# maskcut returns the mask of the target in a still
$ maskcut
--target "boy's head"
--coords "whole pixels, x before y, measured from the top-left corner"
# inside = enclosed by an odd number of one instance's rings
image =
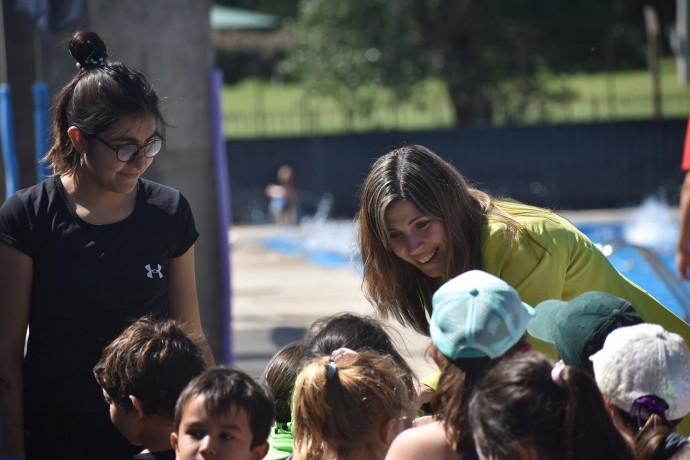
[[[130,439],[123,426],[119,426],[124,415],[134,410],[144,417],[160,416],[172,421],[174,416],[175,404],[180,393],[191,379],[202,372],[206,366],[201,350],[192,338],[186,334],[174,320],[157,320],[147,317],[143,317],[133,323],[108,345],[104,348],[101,358],[93,369],[96,379],[103,390],[107,401],[111,406],[111,418],[116,427]]]
[[[217,458],[258,460],[264,457],[268,450],[267,440],[274,417],[274,402],[268,391],[244,372],[225,366],[214,366],[192,380],[181,393],[175,409],[174,431],[171,435],[171,443],[176,452],[178,460],[194,459],[198,455],[212,455]]]

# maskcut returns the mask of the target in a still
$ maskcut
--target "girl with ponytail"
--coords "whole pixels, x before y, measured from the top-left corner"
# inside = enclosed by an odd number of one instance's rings
[[[525,353],[507,357],[493,367],[476,386],[469,404],[469,421],[479,456],[483,459],[506,460],[538,458],[548,460],[628,460],[635,457],[632,450],[608,417],[601,394],[592,378],[585,372],[574,366],[567,366],[560,362],[555,365],[544,355],[537,353]]]
[[[357,353],[347,349],[338,349],[330,356],[316,358],[304,367],[297,380],[294,408],[294,427],[295,443],[294,460],[372,460],[383,459],[392,440],[400,431],[409,426],[415,409],[415,399],[408,383],[410,379],[393,360],[387,356],[368,351]]]

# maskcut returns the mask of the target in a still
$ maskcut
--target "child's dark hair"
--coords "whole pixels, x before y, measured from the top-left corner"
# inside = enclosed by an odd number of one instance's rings
[[[81,154],[74,147],[67,134],[69,126],[75,126],[88,138],[99,135],[125,116],[141,117],[151,114],[156,120],[157,128],[162,132],[166,124],[159,106],[159,99],[154,89],[142,72],[130,68],[119,62],[109,61],[106,46],[96,32],[78,31],[73,34],[69,41],[69,50],[80,70],[64,88],[57,94],[53,102],[52,145],[43,160],[49,162],[54,174],[68,174],[74,171],[80,162]]]
[[[403,371],[390,357],[369,351],[344,356],[334,363],[326,356],[319,357],[308,363],[300,373],[296,386],[294,432],[296,456],[304,460],[313,460],[351,455],[353,451],[364,446],[372,450],[381,450],[384,457],[387,446],[381,446],[377,438],[381,424],[391,419],[403,424],[412,414],[413,399]]]
[[[553,363],[546,357],[538,353],[519,353],[502,359],[476,384],[469,406],[470,425],[478,449],[485,456],[500,460],[519,458],[518,445],[534,449],[545,458],[559,458],[569,460],[614,460],[635,458],[630,447],[615,426],[605,408],[603,399],[594,380],[584,371],[574,366],[566,366],[552,375]]]
[[[437,388],[432,397],[431,404],[431,409],[435,419],[443,422],[448,441],[454,451],[461,454],[472,452],[475,448],[469,423],[468,412],[469,399],[476,384],[491,367],[501,360],[503,356],[493,359],[488,357],[478,358],[464,358],[452,360],[443,356],[447,363],[441,375]],[[523,349],[527,344],[526,338],[522,337],[504,356],[508,356]],[[436,350],[438,354],[442,355],[440,351]]]
[[[158,320],[148,317],[143,317],[134,322],[109,344],[104,348],[102,355],[92,371],[99,384],[107,393],[113,403],[128,411],[133,408],[129,395],[135,395],[141,402],[143,410],[147,415],[161,415],[173,419],[175,404],[180,393],[193,377],[201,373],[207,367],[199,345],[173,320]]]
[[[431,400],[431,408],[435,419],[443,421],[448,441],[454,451],[460,454],[465,454],[470,452],[474,449],[474,445],[468,419],[468,403],[471,392],[478,379],[483,375],[493,362],[491,358],[472,358],[450,361],[440,377],[438,386]]]
[[[382,323],[371,317],[349,313],[343,313],[319,319],[314,322],[305,335],[304,339],[306,350],[304,360],[308,361],[321,356],[329,356],[334,351],[340,348],[347,348],[357,351],[369,350],[390,356],[402,370],[410,375],[413,374],[409,365],[399,352]]]
[[[224,414],[241,409],[247,412],[251,430],[253,435],[251,449],[267,441],[274,416],[274,403],[269,391],[243,371],[223,365],[218,365],[210,368],[192,380],[181,393],[175,409],[174,426],[174,431],[178,433],[183,413],[188,402],[198,397],[203,397],[205,407],[211,417],[220,417]]]
[[[275,403],[275,420],[277,423],[284,424],[291,421],[291,402],[296,378],[299,371],[299,367],[303,354],[303,348],[300,341],[295,341],[285,345],[274,354],[267,364],[260,378],[260,382],[264,384],[271,390]]]

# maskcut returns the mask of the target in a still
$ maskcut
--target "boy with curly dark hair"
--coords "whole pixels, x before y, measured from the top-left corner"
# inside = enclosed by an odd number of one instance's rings
[[[170,444],[170,434],[173,430],[175,405],[178,397],[186,385],[206,368],[205,360],[197,343],[173,320],[158,320],[148,317],[143,317],[133,323],[105,348],[93,371],[97,381],[103,390],[103,395],[109,407],[112,422],[131,444],[142,446],[143,451],[131,459],[144,460],[174,459],[175,455]]]

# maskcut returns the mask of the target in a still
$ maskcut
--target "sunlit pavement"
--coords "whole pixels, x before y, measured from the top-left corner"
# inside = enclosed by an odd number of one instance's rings
[[[281,346],[300,337],[313,321],[322,317],[346,311],[364,314],[374,314],[374,310],[362,294],[360,276],[353,266],[327,267],[310,262],[301,256],[266,249],[261,242],[282,230],[277,226],[244,226],[236,225],[231,231],[232,324],[234,364],[254,377],[259,377],[267,362]],[[425,358],[424,352],[428,339],[396,324],[391,324],[391,334],[414,370],[423,375],[435,369],[430,359]]]

